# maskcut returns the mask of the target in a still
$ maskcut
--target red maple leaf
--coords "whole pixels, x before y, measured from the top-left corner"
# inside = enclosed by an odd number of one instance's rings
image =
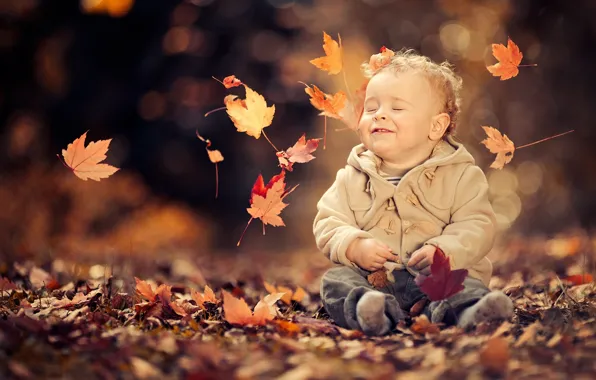
[[[431,301],[438,301],[446,299],[454,295],[464,289],[463,282],[468,274],[468,269],[451,270],[449,260],[443,251],[437,247],[434,254],[433,261],[431,265],[431,276],[426,276],[419,273],[415,279],[415,282]]]

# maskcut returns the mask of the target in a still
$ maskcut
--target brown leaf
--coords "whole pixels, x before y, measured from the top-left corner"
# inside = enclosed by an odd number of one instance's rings
[[[414,317],[420,315],[428,302],[428,299],[425,297],[418,301],[411,307],[410,312],[410,316]]]
[[[490,167],[497,169],[501,169],[512,160],[515,149],[514,143],[505,135],[503,135],[495,128],[487,126],[481,127],[484,129],[488,137],[480,142],[489,149],[490,153],[496,153],[497,155],[495,160]]]
[[[438,325],[434,324],[429,321],[427,316],[424,314],[414,318],[414,322],[410,328],[411,331],[417,334],[424,335],[428,333],[432,335],[440,333],[440,329]]]
[[[492,338],[487,341],[481,350],[479,359],[482,366],[489,372],[495,374],[501,374],[506,373],[510,356],[509,348],[509,344],[505,339],[498,337]]]
[[[389,285],[390,283],[387,277],[387,275],[386,270],[383,268],[372,273],[367,276],[367,278],[368,282],[376,288],[381,289]]]

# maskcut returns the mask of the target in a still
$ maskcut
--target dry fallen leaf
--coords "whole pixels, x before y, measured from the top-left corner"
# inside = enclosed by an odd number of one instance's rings
[[[225,290],[222,290],[223,297],[223,309],[226,321],[231,324],[246,325],[264,325],[268,320],[272,320],[277,314],[277,309],[274,304],[283,296],[283,293],[277,293],[269,295],[258,302],[254,309],[254,314],[249,308],[245,300],[236,298]]]
[[[317,149],[320,139],[312,139],[306,140],[304,133],[296,143],[285,151],[276,152],[281,168],[292,172],[294,163],[306,163],[316,158],[311,153]]]
[[[136,284],[136,293],[151,302],[153,302],[159,297],[165,302],[170,302],[171,298],[171,286],[163,284],[159,285],[154,291],[151,285],[145,281],[141,280],[136,277],[134,277]]]
[[[519,47],[508,37],[508,43],[506,48],[503,44],[492,44],[492,51],[494,56],[499,62],[493,65],[487,67],[488,71],[494,76],[500,76],[500,80],[506,80],[517,76],[519,72],[518,68],[524,55],[520,51]]]
[[[310,61],[310,63],[314,65],[318,68],[322,70],[326,71],[330,74],[338,74],[342,69],[342,53],[341,38],[338,33],[338,39],[339,43],[334,40],[325,32],[323,32],[323,36],[324,40],[323,46],[326,56],[317,58]]]
[[[510,356],[509,347],[509,343],[504,339],[500,337],[492,338],[487,341],[481,351],[479,358],[480,362],[487,371],[494,374],[504,374],[507,370]]]
[[[242,100],[235,96],[229,95],[224,98],[224,102],[226,106],[227,113],[239,132],[245,132],[249,135],[259,139],[263,129],[271,124],[275,111],[275,104],[268,107],[263,96],[259,94],[246,85],[244,85],[246,92],[246,99]]]
[[[515,149],[514,143],[505,135],[503,135],[495,128],[487,126],[481,127],[484,129],[488,137],[480,142],[489,149],[489,152],[497,154],[495,161],[489,166],[492,168],[501,169],[512,160]]]
[[[291,300],[295,301],[299,303],[304,299],[306,293],[304,289],[298,286],[294,292],[289,287],[279,286],[275,287],[275,286],[265,281],[263,283],[265,288],[270,294],[281,293],[281,292],[285,293],[281,300],[288,305],[291,305]]]
[[[414,323],[410,327],[411,331],[417,334],[424,335],[428,333],[432,335],[440,333],[440,329],[438,325],[431,323],[426,315],[423,314],[413,319]]]
[[[302,83],[306,86],[305,91],[310,97],[310,101],[313,106],[319,110],[322,111],[320,115],[328,116],[337,119],[341,119],[340,112],[344,109],[346,100],[346,95],[342,90],[333,95],[324,93],[315,84],[311,87],[304,83]]]
[[[369,62],[369,68],[374,71],[375,71],[387,65],[391,61],[391,57],[395,56],[395,52],[389,49],[384,46],[382,46],[379,53],[371,56]]]
[[[204,302],[218,303],[215,294],[212,289],[208,286],[206,285],[204,289],[204,293],[202,294],[199,292],[193,289],[191,289],[191,297],[197,304],[199,306],[204,309]]]
[[[367,277],[368,282],[374,287],[378,289],[382,289],[391,284],[387,277],[387,275],[386,271],[383,267],[382,269],[376,271],[369,274]]]
[[[76,176],[84,180],[90,179],[98,181],[103,178],[107,178],[119,170],[119,168],[106,164],[99,163],[107,158],[106,154],[108,150],[111,139],[105,140],[100,140],[96,142],[90,142],[85,148],[85,142],[87,131],[81,136],[68,145],[66,150],[62,149],[62,154],[64,159],[64,163],[71,169]]]

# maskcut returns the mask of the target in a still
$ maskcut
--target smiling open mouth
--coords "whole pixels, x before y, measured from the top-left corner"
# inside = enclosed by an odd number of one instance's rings
[[[385,128],[373,128],[372,132],[371,132],[372,134],[383,133],[392,133],[394,132],[390,130]]]

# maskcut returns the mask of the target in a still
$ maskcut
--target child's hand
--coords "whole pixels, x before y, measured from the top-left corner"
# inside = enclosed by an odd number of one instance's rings
[[[430,267],[433,261],[435,251],[436,247],[432,245],[425,245],[413,253],[410,258],[407,265],[416,269],[421,273],[425,275],[430,275]]]
[[[346,253],[346,257],[362,268],[369,271],[375,271],[381,269],[387,260],[399,262],[399,256],[393,253],[390,247],[383,243],[373,238],[359,238],[350,244]]]

